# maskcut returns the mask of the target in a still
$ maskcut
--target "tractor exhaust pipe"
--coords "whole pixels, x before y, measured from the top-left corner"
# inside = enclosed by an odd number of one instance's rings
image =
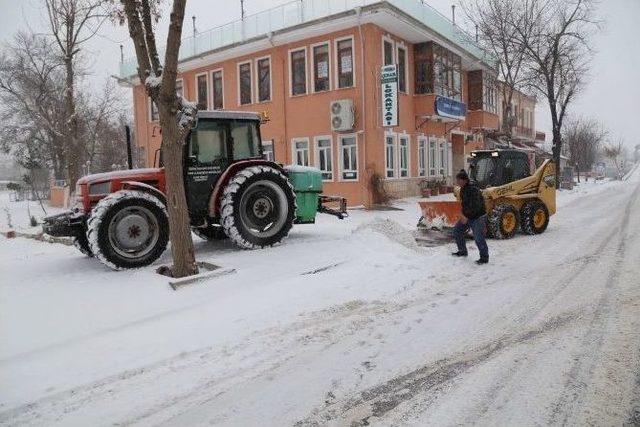
[[[128,168],[129,170],[133,169],[132,149],[131,142],[131,133],[129,125],[125,125],[126,142],[127,148],[127,160]]]

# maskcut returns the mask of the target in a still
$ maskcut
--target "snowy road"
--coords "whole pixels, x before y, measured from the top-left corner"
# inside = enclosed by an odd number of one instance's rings
[[[492,263],[485,267],[474,266],[473,259],[450,259],[450,247],[411,249],[371,231],[353,229],[377,216],[392,218],[408,228],[414,226],[418,210],[408,203],[405,211],[377,213],[357,212],[344,223],[326,217],[318,225],[296,228],[285,245],[265,251],[239,252],[224,244],[197,243],[198,256],[237,269],[238,274],[174,292],[150,268],[134,272],[112,272],[76,254],[72,248],[18,239],[0,241],[0,425],[277,425],[580,425],[620,425],[640,422],[640,171],[625,182],[591,184],[559,196],[559,211],[545,234],[533,237],[520,235],[509,241],[489,241]]]

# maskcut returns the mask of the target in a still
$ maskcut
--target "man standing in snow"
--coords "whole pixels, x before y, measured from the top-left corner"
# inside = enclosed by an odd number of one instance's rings
[[[475,184],[470,182],[468,174],[462,169],[456,176],[456,182],[460,189],[460,195],[462,207],[462,213],[461,217],[454,227],[454,235],[458,249],[457,252],[452,253],[453,256],[464,257],[468,255],[465,239],[465,233],[471,228],[475,241],[480,253],[480,258],[475,262],[480,265],[488,263],[489,259],[488,247],[484,235],[486,224],[486,212],[484,200],[482,192]]]

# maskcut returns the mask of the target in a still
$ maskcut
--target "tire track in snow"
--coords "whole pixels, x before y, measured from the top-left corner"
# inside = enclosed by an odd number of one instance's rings
[[[579,317],[576,313],[568,313],[546,321],[539,326],[516,334],[503,336],[476,349],[442,359],[391,379],[378,385],[360,392],[354,397],[327,404],[314,414],[295,423],[296,427],[323,425],[334,422],[356,426],[368,425],[376,418],[380,419],[399,405],[412,399],[418,395],[431,392],[436,393],[447,383],[482,363],[513,347],[530,342],[569,326]]]

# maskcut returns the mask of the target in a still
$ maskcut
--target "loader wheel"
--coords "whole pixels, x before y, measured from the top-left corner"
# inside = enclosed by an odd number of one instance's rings
[[[491,236],[497,239],[508,239],[514,236],[519,227],[519,214],[515,207],[509,204],[500,204],[495,206],[489,216],[488,226]]]
[[[83,254],[88,257],[93,257],[93,253],[90,248],[86,233],[84,231],[73,237],[72,241],[74,246]]]
[[[523,232],[530,235],[541,234],[546,230],[549,222],[549,213],[545,204],[537,200],[526,202],[521,211],[521,226]]]
[[[294,191],[286,176],[276,169],[268,166],[253,166],[239,172],[230,180],[223,193],[221,204],[221,223],[227,236],[239,247],[246,249],[264,248],[278,243],[287,236],[293,225],[296,211],[296,200]]]
[[[229,237],[226,235],[222,226],[217,225],[215,226],[210,226],[203,228],[193,228],[193,232],[200,238],[204,240],[209,241],[223,240]]]
[[[88,221],[88,231],[87,235],[90,247],[98,260],[104,264],[114,269],[139,268],[153,263],[165,250],[168,240],[168,220],[164,204],[157,198],[151,194],[139,191],[122,190],[112,194],[101,200],[94,209]]]

